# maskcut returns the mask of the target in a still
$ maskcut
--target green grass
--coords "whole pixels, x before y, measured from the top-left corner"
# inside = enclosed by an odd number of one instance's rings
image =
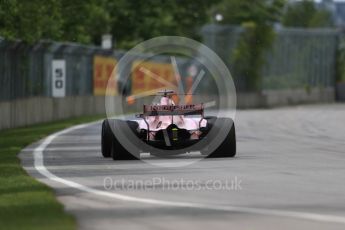
[[[65,230],[72,229],[76,229],[76,222],[72,216],[64,212],[63,206],[56,200],[53,190],[45,185],[37,181],[28,175],[21,166],[20,161],[17,156],[21,149],[30,144],[45,137],[50,134],[68,127],[74,125],[99,119],[102,117],[86,117],[55,122],[32,126],[23,128],[19,128],[0,131],[0,229],[23,229],[27,230],[34,229],[61,229]]]

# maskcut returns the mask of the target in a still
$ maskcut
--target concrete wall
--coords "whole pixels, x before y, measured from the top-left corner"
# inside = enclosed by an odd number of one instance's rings
[[[104,97],[84,96],[79,96],[75,97],[58,98],[38,97],[15,100],[8,102],[0,102],[0,130],[5,129],[24,126],[46,122],[60,120],[75,117],[101,114],[105,114]]]
[[[273,90],[266,90],[262,92],[264,98],[265,107],[273,107],[289,105],[293,105],[311,103],[330,103],[335,101],[335,92],[334,88],[329,87],[327,88],[314,88],[307,90],[308,89],[280,90],[279,91]]]
[[[88,96],[78,96],[74,97],[58,98],[38,97],[26,99],[15,100],[8,102],[0,102],[0,130],[5,129],[30,125],[40,123],[65,119],[75,117],[91,115],[105,114],[105,104],[104,97]],[[286,90],[277,90],[264,91],[260,93],[243,93],[237,94],[237,109],[262,108],[311,103],[327,103],[335,101],[335,93],[333,88],[315,88],[308,91],[304,89]],[[136,110],[140,111],[143,103],[138,101]],[[211,96],[207,96],[208,99],[204,98],[205,102],[215,98]]]

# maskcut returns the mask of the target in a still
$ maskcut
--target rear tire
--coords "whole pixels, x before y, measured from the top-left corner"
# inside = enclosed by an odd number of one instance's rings
[[[226,136],[222,143],[211,153],[206,157],[209,158],[221,158],[234,157],[236,154],[236,137],[235,126],[233,120],[229,118],[217,118],[217,122],[216,123],[214,119],[210,120],[209,119],[211,127],[209,128],[215,128],[216,130],[220,130],[224,125],[228,126],[229,131]]]
[[[135,156],[133,155],[124,148],[113,133],[111,127],[113,127],[113,130],[117,130],[120,131],[124,129],[122,128],[126,128],[125,125],[129,127],[131,130],[135,132],[137,127],[136,123],[132,121],[128,121],[116,120],[113,119],[109,120],[107,119],[103,121],[102,125],[101,144],[102,156],[106,158],[110,158],[110,157],[114,160],[136,160],[140,157],[139,153]]]
[[[111,130],[109,124],[108,120],[104,120],[102,124],[101,142],[101,149],[102,155],[104,158],[108,158],[111,157],[111,147],[112,137],[113,135]]]
[[[120,142],[115,135],[111,132],[112,137],[110,143],[109,150],[110,148],[110,157],[114,160],[137,160],[141,157],[139,152],[134,155],[129,152]],[[116,119],[112,120],[109,120],[109,122],[114,131],[123,132],[126,128],[130,128],[133,132],[136,132],[137,124],[138,123],[131,121],[114,120]]]

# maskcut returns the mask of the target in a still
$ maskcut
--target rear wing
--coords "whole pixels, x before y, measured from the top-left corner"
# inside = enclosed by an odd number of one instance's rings
[[[199,115],[203,116],[204,112],[204,108],[203,104],[193,104],[189,105],[144,105],[143,108],[143,112],[142,116],[160,116],[179,115]]]
[[[145,119],[149,116],[163,116],[184,115],[200,115],[201,117],[199,123],[199,129],[204,116],[204,108],[203,104],[193,104],[189,105],[144,105],[143,108],[143,114],[136,115],[138,116],[136,117],[142,118],[145,122],[147,126],[147,140],[149,140],[150,128],[150,127],[147,120]],[[172,124],[173,122],[173,116],[172,118]]]

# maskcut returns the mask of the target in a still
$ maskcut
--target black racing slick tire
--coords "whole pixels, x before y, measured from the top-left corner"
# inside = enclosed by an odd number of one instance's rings
[[[215,129],[218,134],[218,130],[220,130],[225,127],[229,130],[225,138],[221,144],[211,153],[206,157],[209,158],[224,158],[235,157],[236,153],[236,138],[235,125],[233,120],[229,118],[218,118],[214,119],[213,116],[211,120],[210,118],[208,121],[211,129]]]
[[[125,121],[113,119],[108,119],[103,122],[102,129],[102,155],[105,157],[110,157],[114,160],[136,160],[140,158],[139,152],[134,154],[129,153],[126,148],[122,146],[120,142],[113,133],[112,131],[117,132],[121,132],[128,127],[134,132],[135,132],[137,127],[137,123],[132,121]]]
[[[101,149],[102,155],[104,158],[108,158],[111,157],[111,144],[113,136],[113,134],[109,125],[109,124],[108,120],[104,120],[102,124],[101,137]]]

